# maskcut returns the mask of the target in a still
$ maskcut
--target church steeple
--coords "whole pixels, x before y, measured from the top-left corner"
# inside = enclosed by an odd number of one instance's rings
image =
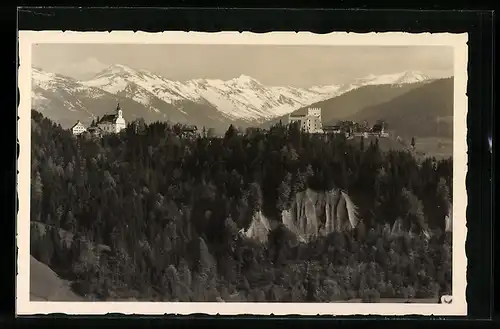
[[[116,110],[116,115],[120,118],[122,118],[122,110],[121,110],[119,102],[118,102]]]

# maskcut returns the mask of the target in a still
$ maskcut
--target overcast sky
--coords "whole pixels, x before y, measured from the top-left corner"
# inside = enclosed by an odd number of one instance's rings
[[[32,64],[50,72],[63,74],[79,79],[86,79],[108,66],[114,64],[121,64],[137,69],[146,69],[161,75],[168,79],[183,81],[196,78],[229,79],[245,74],[255,78],[265,85],[274,86],[286,86],[309,87],[315,85],[339,84],[372,74],[387,74],[410,70],[416,70],[436,78],[453,76],[453,48],[442,46],[284,46],[260,45],[128,45],[106,44],[39,44],[33,46]]]

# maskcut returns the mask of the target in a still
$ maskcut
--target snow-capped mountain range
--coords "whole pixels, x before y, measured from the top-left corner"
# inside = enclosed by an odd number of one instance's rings
[[[131,117],[145,117],[154,120],[169,119],[175,121],[182,121],[197,124],[216,125],[220,124],[226,127],[229,121],[241,125],[249,125],[264,122],[292,112],[300,108],[319,101],[335,97],[341,94],[366,85],[386,84],[399,85],[432,80],[420,72],[412,71],[386,75],[371,75],[344,85],[315,86],[310,88],[298,88],[282,86],[265,86],[255,79],[245,75],[227,81],[212,79],[196,79],[183,82],[169,80],[155,73],[143,70],[136,70],[120,64],[116,64],[107,68],[88,80],[82,81],[33,68],[32,73],[32,108],[50,111],[53,116],[65,116],[64,112],[78,112],[83,117],[78,120],[89,121],[93,117],[112,110],[114,108],[96,108],[115,101],[127,102],[127,106],[122,106],[126,116],[128,110]],[[56,111],[52,107],[59,107]]]
[[[257,80],[245,75],[226,81],[211,79],[197,79],[184,82],[172,81],[151,72],[142,70],[137,71],[122,65],[113,65],[90,80],[81,82],[86,86],[99,88],[113,94],[124,94],[128,97],[156,111],[161,110],[151,105],[151,97],[155,97],[166,103],[174,105],[180,101],[190,101],[198,103],[210,103],[229,119],[235,120],[240,119],[247,121],[258,121],[272,118],[278,115],[286,114],[296,108],[321,99],[335,96],[338,86],[324,86],[320,88],[303,89],[286,87],[268,87],[263,85]]]
[[[418,71],[405,71],[400,73],[380,75],[374,75],[372,74],[366,77],[355,80],[352,84],[354,86],[379,85],[399,85],[415,83],[423,82],[431,80],[428,76]]]

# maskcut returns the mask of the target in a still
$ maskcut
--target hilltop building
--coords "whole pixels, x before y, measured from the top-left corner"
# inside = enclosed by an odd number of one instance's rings
[[[375,124],[372,129],[372,133],[375,134],[379,135],[381,137],[388,137],[388,133],[385,130],[385,122],[382,121]]]
[[[321,108],[308,108],[306,114],[290,114],[288,119],[289,124],[294,123],[298,123],[301,129],[309,133],[322,133],[322,125]]]
[[[121,109],[119,104],[118,104],[114,114],[108,114],[104,116],[99,120],[95,123],[93,123],[90,127],[86,128],[80,121],[77,121],[71,130],[74,135],[79,135],[85,132],[87,132],[94,136],[100,136],[104,133],[118,133],[126,128],[126,123],[123,117],[123,113]]]
[[[181,131],[182,135],[182,136],[187,137],[194,138],[198,136],[199,134],[198,129],[196,125],[186,125],[184,126],[183,126]]]
[[[382,137],[388,137],[389,135],[386,131],[386,124],[383,120],[378,120],[372,127],[368,126],[367,120],[361,124],[353,121],[340,121],[335,125],[324,125],[322,128],[325,134],[345,134],[346,138],[357,137],[363,137],[367,138],[371,136]]]
[[[111,114],[104,115],[96,124],[104,133],[118,133],[122,130],[126,128],[126,123],[123,117],[123,113],[118,103],[115,113]]]
[[[326,125],[322,126],[323,131],[328,134],[338,134],[342,133],[342,127],[339,125]]]
[[[75,124],[71,129],[72,133],[75,135],[79,135],[84,132],[86,131],[86,129],[84,125],[78,120]]]

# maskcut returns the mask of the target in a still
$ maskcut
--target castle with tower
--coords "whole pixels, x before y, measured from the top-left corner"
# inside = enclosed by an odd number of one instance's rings
[[[306,114],[290,114],[288,120],[289,118],[289,123],[298,123],[301,129],[307,132],[312,133],[319,133],[323,132],[322,129],[322,123],[321,108],[308,108]]]
[[[389,135],[386,131],[386,123],[382,120],[378,120],[371,128],[366,120],[361,125],[353,121],[341,121],[335,125],[323,125],[322,120],[322,108],[310,107],[305,112],[299,113],[289,114],[288,119],[289,124],[295,123],[299,125],[300,129],[308,133],[317,134],[345,134],[346,137],[361,136],[367,137],[369,136],[388,137]]]

